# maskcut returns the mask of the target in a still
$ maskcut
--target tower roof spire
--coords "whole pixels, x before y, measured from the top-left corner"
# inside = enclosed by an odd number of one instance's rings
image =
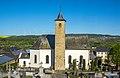
[[[65,21],[66,23],[66,21],[63,17],[61,9],[61,4],[60,6],[60,11],[56,20],[54,21]]]

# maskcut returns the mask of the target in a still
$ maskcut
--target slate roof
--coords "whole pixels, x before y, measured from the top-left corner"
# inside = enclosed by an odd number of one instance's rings
[[[24,50],[15,50],[10,52],[15,56],[17,56],[21,53],[28,53]]]
[[[0,50],[0,54],[2,55],[6,55],[7,56],[15,59],[16,58],[11,52],[11,51],[6,50],[8,51],[4,50]]]
[[[62,13],[63,12],[59,12],[57,19],[54,21],[65,21],[65,22],[67,21],[63,18]]]
[[[110,50],[110,48],[102,46],[96,48],[96,52],[109,52]]]
[[[93,52],[90,52],[90,58],[91,60],[96,58],[96,57]]]
[[[22,53],[20,59],[29,59],[30,57],[28,53]]]
[[[0,64],[3,64],[12,60],[14,60],[14,59],[5,55],[1,56],[0,57]]]
[[[88,40],[88,36],[86,35],[73,35],[75,34],[71,35],[67,34],[69,35],[66,35],[65,48],[68,49],[73,50],[86,49],[90,49],[89,43]],[[44,35],[40,36],[38,40],[35,42],[31,48],[32,49],[38,50],[41,49],[55,49],[55,35]]]

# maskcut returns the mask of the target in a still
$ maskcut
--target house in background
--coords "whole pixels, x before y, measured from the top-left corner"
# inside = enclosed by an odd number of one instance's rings
[[[19,67],[30,67],[30,57],[28,53],[20,53],[19,58]]]
[[[19,64],[18,63],[20,61],[20,64],[23,66],[23,64],[25,64],[24,66],[29,66],[28,62],[30,61],[26,59],[29,59],[29,53],[27,53],[29,51],[18,49],[16,47],[10,47],[8,50],[3,50],[3,49],[0,49],[0,68],[6,69],[5,70],[8,70],[9,67],[9,64],[14,70]],[[24,61],[22,61],[24,59]],[[22,61],[22,62],[21,61]],[[24,62],[24,63],[23,62]],[[4,68],[3,67],[4,67]]]
[[[102,63],[104,63],[106,58],[107,60],[108,58],[108,53],[109,55],[110,48],[102,46],[98,47],[96,49],[96,57],[101,57],[102,59]]]
[[[15,59],[5,55],[0,55],[0,68],[6,67],[5,68],[5,70],[8,70],[9,65],[15,63],[16,62]]]

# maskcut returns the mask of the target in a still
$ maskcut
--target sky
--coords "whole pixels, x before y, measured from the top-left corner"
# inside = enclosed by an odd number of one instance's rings
[[[120,35],[120,0],[0,0],[0,35],[35,35],[50,34],[54,34],[55,32],[55,21],[54,21],[57,17],[60,10],[60,4],[62,8],[62,13],[65,20],[66,18],[66,34],[103,34],[116,35]]]

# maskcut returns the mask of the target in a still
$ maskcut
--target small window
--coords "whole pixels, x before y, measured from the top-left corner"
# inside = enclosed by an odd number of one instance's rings
[[[62,26],[61,22],[60,24],[59,22],[59,28],[63,27]]]
[[[48,65],[49,61],[49,57],[50,56],[46,55],[46,62]]]
[[[34,55],[34,63],[37,63],[37,55]]]

